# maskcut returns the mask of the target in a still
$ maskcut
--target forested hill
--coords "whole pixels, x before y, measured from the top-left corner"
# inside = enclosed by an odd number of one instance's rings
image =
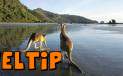
[[[0,0],[0,22],[33,22],[38,20],[38,18],[33,15],[29,12],[29,9],[25,6],[21,4],[19,0]]]
[[[32,10],[28,9],[25,5],[21,4],[19,0],[0,0],[0,22],[59,22],[63,21],[61,22],[72,23],[97,23],[97,21],[91,20],[80,16],[72,15],[66,15],[68,14],[63,15],[57,14],[47,11],[43,10],[40,8],[39,8]]]

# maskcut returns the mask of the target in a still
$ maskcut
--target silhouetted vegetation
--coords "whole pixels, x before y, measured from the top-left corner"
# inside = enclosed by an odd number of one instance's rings
[[[115,19],[111,19],[113,20],[109,21],[109,24],[116,24],[116,20]]]
[[[105,22],[104,21],[100,21],[100,24],[104,24]]]

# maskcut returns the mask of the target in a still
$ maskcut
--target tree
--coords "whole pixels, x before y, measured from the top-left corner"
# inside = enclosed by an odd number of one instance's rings
[[[114,19],[110,20],[112,21],[112,24],[116,24],[116,20]]]
[[[110,24],[113,22],[109,21],[109,25]]]
[[[104,24],[105,22],[104,21],[100,21],[100,24]]]
[[[113,20],[109,21],[109,24],[116,24],[116,20],[115,19],[111,19]]]

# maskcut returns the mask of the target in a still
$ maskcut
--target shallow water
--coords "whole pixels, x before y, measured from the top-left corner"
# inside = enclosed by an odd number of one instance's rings
[[[73,60],[77,63],[81,70],[83,70],[91,76],[123,76],[123,36],[123,25],[116,25],[116,26],[95,24],[85,24],[87,25],[81,24],[68,24],[67,27],[67,32],[68,34],[71,38],[74,44],[73,55],[72,53]],[[17,26],[20,28],[8,27],[10,28],[4,27],[2,26],[0,34],[1,37],[0,46],[2,50],[4,47],[4,50],[11,48],[14,50],[24,50],[31,32],[37,32],[42,31],[46,33],[47,33],[47,41],[48,47],[55,51],[56,48],[60,49],[59,46],[59,31],[57,25],[49,24],[51,25],[43,25],[39,26],[39,23],[38,25],[32,26],[26,26],[26,28],[25,30],[25,26]],[[68,71],[63,70],[65,71],[63,72],[68,76],[71,76],[71,74],[67,74],[69,75],[66,74]],[[58,76],[57,75],[59,74],[54,74],[55,72],[52,74]],[[33,50],[33,48],[29,49],[32,50]],[[51,73],[48,74],[50,74],[49,76],[51,75]],[[1,45],[4,44],[4,46]],[[70,69],[69,72],[69,73],[70,73]],[[14,40],[13,38],[14,36]],[[73,70],[72,72],[74,72]],[[41,28],[43,29],[40,29]],[[16,30],[17,29],[19,30]]]

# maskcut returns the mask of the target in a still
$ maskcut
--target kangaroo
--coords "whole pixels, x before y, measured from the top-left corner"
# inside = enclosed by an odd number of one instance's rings
[[[66,24],[61,24],[60,27],[61,27],[60,40],[60,47],[62,51],[63,57],[63,61],[65,57],[65,56],[68,57],[69,63],[73,63],[72,62],[71,54],[73,49],[73,44],[70,38],[67,36],[66,32],[65,28],[66,30],[65,25]],[[67,54],[68,55],[66,55],[66,54]]]
[[[45,47],[47,47],[46,39],[45,35],[46,36],[45,34],[38,32],[40,33],[32,33],[32,35],[31,35],[27,45],[26,50],[29,50],[30,46],[31,48],[32,43],[34,43],[34,47],[35,49],[39,48],[38,46],[37,48],[37,44],[35,43],[40,42],[40,44],[40,50],[44,43]]]

